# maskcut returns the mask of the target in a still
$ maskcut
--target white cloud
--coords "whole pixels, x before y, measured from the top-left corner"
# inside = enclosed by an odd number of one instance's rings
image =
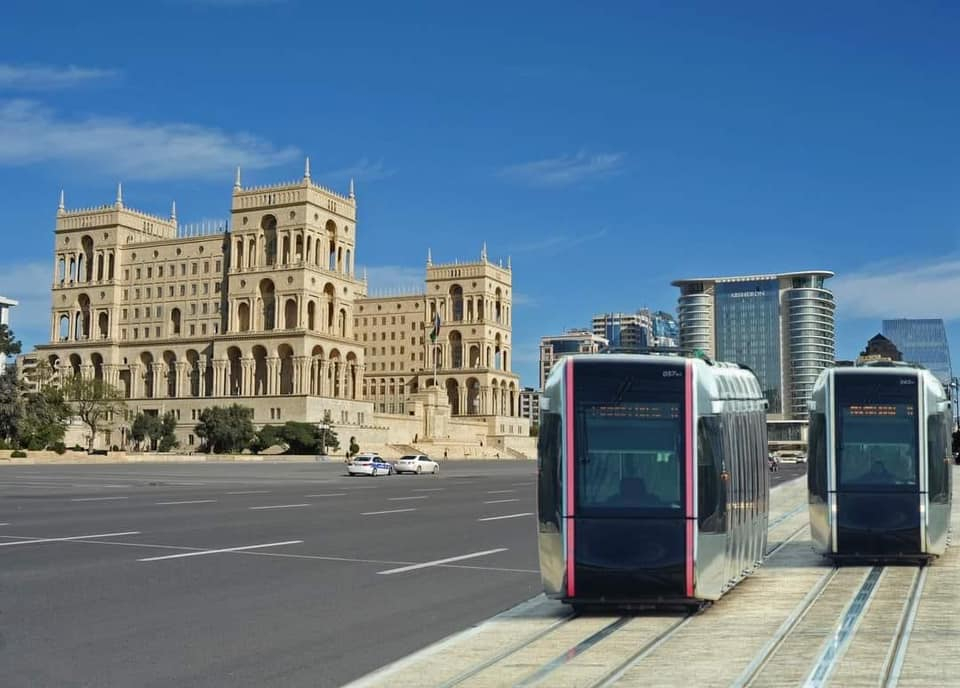
[[[423,268],[415,268],[407,266],[389,266],[375,266],[366,268],[368,287],[368,293],[372,296],[393,293],[411,294],[423,292],[424,288],[425,272]],[[357,272],[362,276],[362,269]]]
[[[51,287],[53,280],[53,260],[49,262],[39,262],[0,264],[0,296],[18,301],[18,305],[11,310],[10,325],[16,336],[23,341],[25,352],[30,345],[47,342],[49,338],[51,299]]]
[[[340,179],[351,178],[361,181],[373,181],[388,178],[394,175],[395,171],[385,167],[383,160],[372,161],[365,157],[363,157],[351,165],[340,169],[330,171],[322,174],[322,178],[336,178]]]
[[[127,119],[95,116],[72,120],[61,117],[46,107],[29,100],[0,101],[0,165],[14,166],[55,161],[81,164],[96,172],[116,178],[154,180],[172,178],[232,178],[232,169],[238,164],[246,168],[265,168],[289,162],[300,157],[299,151],[292,147],[278,148],[266,141],[247,134],[226,132],[219,129],[183,123],[135,122]]]
[[[603,238],[607,233],[606,228],[589,233],[576,235],[564,234],[555,234],[525,243],[510,246],[510,252],[515,253],[535,252],[552,255],[562,250]]]
[[[0,89],[31,90],[54,90],[80,86],[99,81],[109,81],[119,76],[119,71],[111,69],[87,68],[72,65],[61,67],[37,65],[22,65],[0,64]]]
[[[956,298],[960,290],[960,258],[946,258],[932,263],[916,265],[879,265],[866,267],[857,272],[841,275],[829,283],[836,296],[839,314],[846,318],[938,317],[948,320],[960,319],[960,299]]]
[[[623,152],[591,154],[581,151],[573,155],[568,154],[553,158],[512,165],[500,170],[499,176],[517,182],[533,186],[548,187],[562,186],[577,183],[590,178],[613,174],[621,169],[625,156]]]

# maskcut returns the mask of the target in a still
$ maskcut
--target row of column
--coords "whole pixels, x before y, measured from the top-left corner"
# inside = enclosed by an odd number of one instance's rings
[[[115,251],[104,249],[93,251],[89,257],[81,248],[71,252],[60,252],[55,255],[54,275],[57,282],[72,282],[80,284],[114,279],[115,265]],[[84,264],[88,259],[93,263],[89,268]],[[85,279],[88,268],[91,276],[90,280]]]
[[[468,406],[470,394],[470,389],[458,384],[457,390],[458,398],[458,407],[460,415],[500,415],[504,416],[517,415],[517,394],[516,390],[503,389],[499,388],[494,389],[489,386],[480,386],[477,402],[478,408],[473,409]]]
[[[338,245],[335,240],[325,240],[318,236],[308,235],[304,229],[298,230],[276,230],[277,246],[272,267],[306,264],[352,276],[354,275],[354,257],[352,249],[347,246]],[[239,271],[257,269],[267,266],[266,238],[264,233],[260,232],[255,235],[240,236],[234,241],[235,269]],[[301,241],[301,253],[296,251],[296,241],[298,234]],[[334,256],[334,265],[329,264],[331,252]]]
[[[443,297],[427,300],[432,319],[433,314],[439,310],[443,322],[477,322],[486,320],[503,324],[508,326],[510,322],[510,306],[500,303],[500,315],[498,319],[496,308],[497,302],[484,297],[462,296],[462,316],[459,320],[454,318],[455,305],[453,297]]]

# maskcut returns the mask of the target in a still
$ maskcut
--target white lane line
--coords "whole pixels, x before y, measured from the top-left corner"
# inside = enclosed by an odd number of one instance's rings
[[[7,522],[2,522],[4,523],[0,523],[0,526],[7,526],[10,524]]]
[[[506,489],[502,490],[495,490],[487,491],[487,494],[498,494],[513,493],[517,490],[511,489]]]
[[[426,495],[420,496],[413,496],[399,497],[389,498],[388,501],[395,501],[416,500],[427,499],[430,497]]]
[[[301,544],[303,540],[295,540],[254,545],[210,550],[206,550],[154,557],[137,559],[140,562],[147,562],[163,560],[206,555],[220,553],[238,552],[243,551],[296,544]]]
[[[182,505],[197,504],[210,503],[214,503],[218,500],[212,499],[205,500],[190,500],[176,501],[158,502],[154,505]]]
[[[262,490],[250,490],[246,491],[232,491],[224,493],[230,495],[236,495],[259,494],[268,494],[270,491]]]
[[[130,485],[122,484],[103,484],[105,485],[101,485],[101,487],[108,488],[123,488],[130,487]]]
[[[447,488],[416,488],[411,491],[418,492],[428,492],[443,491]]]
[[[387,514],[416,511],[416,508],[407,508],[405,509],[399,509],[379,511],[367,512],[360,513],[364,516]]]
[[[119,532],[76,536],[56,538],[42,538],[21,540],[10,542],[4,542],[0,543],[0,547],[16,545],[66,541],[77,540],[81,540],[95,538],[114,537],[140,534],[140,531],[128,531],[124,532]],[[3,536],[7,538],[12,536]]]
[[[507,548],[498,548],[443,559],[391,569],[378,572],[378,575],[389,575],[446,564],[453,562],[485,556],[505,551],[507,551]]]
[[[265,506],[247,507],[251,510],[264,510],[275,509],[296,508],[307,507],[311,504],[303,503],[298,504],[274,505]]]
[[[130,497],[124,496],[115,496],[113,497],[98,497],[78,498],[74,498],[69,501],[73,502],[101,501],[125,500]]]
[[[485,504],[496,504],[500,503],[517,502],[521,500],[518,498],[513,498],[509,499],[502,499],[486,501],[482,502]]]
[[[531,512],[527,512],[525,513],[521,513],[501,516],[481,518],[477,520],[481,522],[488,521],[492,521],[530,516],[535,515]]]
[[[349,493],[328,493],[326,494],[315,494],[305,495],[305,497],[309,498],[332,497],[341,496],[345,496]]]

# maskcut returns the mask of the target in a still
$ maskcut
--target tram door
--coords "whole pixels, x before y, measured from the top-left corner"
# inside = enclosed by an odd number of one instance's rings
[[[917,391],[918,378],[914,373],[901,376],[860,374],[846,374],[838,377],[836,388],[837,551],[842,554],[882,555],[913,554],[922,551],[921,541]]]
[[[686,525],[684,514],[684,477],[683,368],[679,366],[636,366],[589,363],[589,375],[577,364],[574,377],[575,441],[574,453],[575,485],[575,540],[574,555],[575,595],[580,598],[622,600],[650,597],[679,597],[685,595]]]

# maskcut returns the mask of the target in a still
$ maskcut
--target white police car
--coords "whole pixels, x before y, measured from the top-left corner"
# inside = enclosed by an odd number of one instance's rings
[[[406,455],[397,461],[395,469],[397,474],[408,473],[420,474],[425,473],[437,474],[439,471],[439,464],[425,455],[416,454],[418,455]]]
[[[368,475],[372,476],[385,475],[391,475],[394,471],[393,465],[375,453],[360,453],[355,456],[347,466],[348,475]]]

